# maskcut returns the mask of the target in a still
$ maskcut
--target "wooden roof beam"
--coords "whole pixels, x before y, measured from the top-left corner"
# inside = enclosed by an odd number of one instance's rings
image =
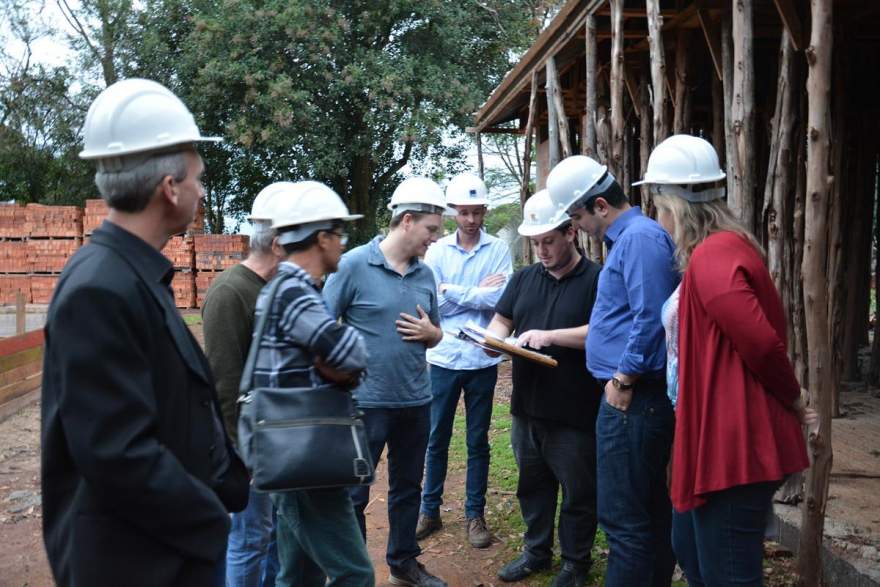
[[[805,39],[800,17],[797,12],[792,0],[773,0],[778,11],[783,24],[788,32],[796,51],[802,51],[805,47]]]
[[[622,12],[624,18],[641,18],[646,19],[647,17],[645,9],[635,8],[625,8]],[[599,16],[610,16],[611,12],[610,7],[606,6],[598,9],[592,14]],[[678,11],[673,9],[661,10],[660,15],[665,18],[668,17],[673,17],[678,14]]]

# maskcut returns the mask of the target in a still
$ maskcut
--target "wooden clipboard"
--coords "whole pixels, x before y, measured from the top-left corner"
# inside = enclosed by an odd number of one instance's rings
[[[484,345],[494,350],[508,354],[518,356],[551,368],[557,367],[558,363],[553,357],[517,346],[508,343],[496,338],[486,335]]]
[[[452,336],[488,350],[506,354],[518,356],[551,368],[557,367],[558,363],[553,357],[535,351],[529,350],[502,340],[492,335],[488,330],[469,324],[455,332],[446,331]]]

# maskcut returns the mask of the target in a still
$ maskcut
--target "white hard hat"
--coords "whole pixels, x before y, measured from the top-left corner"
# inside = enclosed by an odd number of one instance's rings
[[[90,107],[84,125],[84,150],[78,155],[84,159],[100,159],[159,150],[176,145],[204,141],[219,142],[222,138],[201,136],[192,114],[178,97],[162,85],[150,80],[133,78],[120,81],[109,86],[95,98]]]
[[[463,173],[454,177],[449,183],[446,188],[446,206],[467,205],[480,205],[487,206],[489,203],[488,194],[488,190],[482,179],[471,173]]]
[[[363,218],[358,214],[350,214],[348,209],[336,192],[322,183],[313,181],[293,182],[279,182],[266,187],[264,191],[272,188],[273,192],[270,201],[270,212],[272,216],[272,229],[295,227],[291,230],[284,230],[278,237],[279,244],[286,244],[298,242],[306,238],[316,231],[331,228],[335,221],[347,221]]]
[[[388,208],[392,213],[392,218],[408,211],[435,214],[442,214],[447,211],[443,191],[437,183],[425,177],[411,177],[401,182],[393,193]]]
[[[271,222],[273,217],[272,206],[273,201],[277,195],[290,191],[296,184],[293,182],[275,182],[262,189],[256,196],[252,205],[251,213],[246,219],[252,222]]]
[[[528,199],[523,207],[523,220],[518,229],[519,234],[528,237],[540,235],[551,231],[569,221],[568,216],[553,203],[547,189],[539,191]]]
[[[549,195],[555,206],[564,212],[570,212],[579,207],[591,197],[604,193],[615,181],[614,176],[608,171],[606,166],[602,165],[590,157],[579,155],[575,155],[564,159],[553,168],[548,176],[546,184]]]
[[[671,136],[661,143],[651,152],[644,178],[632,185],[651,184],[653,193],[661,194],[677,195],[693,202],[705,202],[724,197],[724,188],[717,188],[698,191],[678,186],[711,183],[724,179],[727,175],[721,169],[716,151],[708,141],[698,137],[683,134]]]

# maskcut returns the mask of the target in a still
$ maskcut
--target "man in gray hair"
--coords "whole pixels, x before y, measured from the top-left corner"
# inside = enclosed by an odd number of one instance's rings
[[[250,346],[254,327],[254,316],[257,299],[262,288],[275,274],[281,259],[275,241],[276,233],[271,227],[273,205],[283,194],[284,181],[265,187],[255,198],[249,218],[253,228],[248,257],[242,262],[222,272],[211,284],[202,307],[205,351],[214,374],[222,413],[229,433],[235,441],[237,428],[239,384]],[[253,587],[274,585],[278,562],[273,533],[274,525],[273,506],[268,493],[257,492],[251,487],[247,509],[233,515],[226,557],[226,585],[233,587]]]
[[[45,335],[42,399],[42,459],[43,537],[56,584],[97,586],[216,585],[221,575],[229,525],[228,511],[242,511],[248,498],[248,476],[225,431],[208,362],[174,304],[171,288],[172,264],[160,252],[170,236],[184,231],[193,219],[204,192],[200,179],[204,166],[194,144],[203,140],[187,107],[166,88],[150,80],[130,79],[111,85],[95,99],[86,117],[84,158],[97,160],[96,185],[111,208],[107,219],[65,266],[49,309]]]

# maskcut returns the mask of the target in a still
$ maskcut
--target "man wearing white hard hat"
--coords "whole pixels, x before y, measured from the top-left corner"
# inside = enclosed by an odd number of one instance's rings
[[[271,186],[278,192],[271,202],[272,229],[277,232],[276,242],[284,257],[271,284],[263,289],[256,303],[256,315],[267,315],[265,328],[258,344],[252,385],[285,388],[315,388],[332,382],[350,387],[359,380],[367,366],[367,350],[363,339],[355,328],[340,324],[329,313],[319,290],[323,278],[337,269],[348,239],[344,223],[363,217],[351,214],[339,196],[328,187],[313,180],[295,183],[285,182]],[[271,493],[277,512],[276,526],[277,546],[280,567],[275,584],[279,587],[373,587],[374,573],[347,489],[336,487]],[[278,288],[271,300],[268,295],[273,288]]]
[[[643,215],[638,207],[633,207],[612,174],[605,167],[589,157],[577,155],[564,159],[548,174],[547,187],[554,204],[594,238],[603,239],[610,250],[601,273],[596,301],[590,319],[590,334],[586,342],[587,368],[604,387],[596,424],[599,522],[608,538],[609,551],[606,586],[669,585],[675,564],[670,541],[671,505],[666,484],[666,467],[669,459],[674,423],[673,409],[666,395],[665,371],[666,361],[665,337],[660,317],[662,305],[680,281],[674,258],[675,246],[667,233],[655,221]]]
[[[265,187],[254,199],[249,219],[253,231],[250,237],[248,257],[240,263],[223,271],[211,284],[206,294],[202,309],[205,351],[214,374],[222,412],[230,436],[236,441],[239,389],[240,380],[251,342],[254,326],[254,312],[258,296],[265,283],[275,275],[281,256],[274,245],[275,232],[271,227],[273,210],[289,193],[294,183],[278,182]],[[268,494],[251,489],[247,508],[242,512],[233,514],[226,558],[226,583],[231,587],[251,587],[274,585],[278,564],[273,535],[273,507]]]
[[[530,240],[539,262],[516,271],[496,306],[489,329],[503,338],[515,332],[518,344],[552,355],[559,363],[554,369],[517,357],[513,358],[512,426],[511,441],[519,471],[517,494],[526,527],[523,553],[498,571],[499,578],[506,582],[519,581],[551,565],[558,495],[561,487],[562,499],[558,528],[562,567],[553,582],[554,587],[583,586],[587,580],[596,528],[595,421],[598,403],[598,385],[584,368],[584,346],[590,311],[595,298],[600,267],[579,254],[575,244],[577,232],[566,215],[558,212],[545,190],[541,190],[525,203],[519,233]]]
[[[111,209],[107,219],[65,266],[50,306],[45,333],[45,357],[42,396],[42,463],[43,535],[56,584],[101,586],[214,585],[221,581],[229,524],[228,511],[242,511],[248,500],[248,476],[226,433],[208,362],[177,310],[170,287],[174,268],[160,252],[170,237],[187,229],[204,194],[200,179],[204,167],[194,143],[219,139],[202,137],[189,110],[171,91],[150,80],[128,79],[109,86],[93,101],[84,123],[85,147],[80,157],[97,161],[96,185]]]
[[[439,514],[447,471],[448,451],[456,408],[463,391],[466,410],[467,472],[465,511],[468,541],[473,547],[484,548],[490,545],[491,537],[484,516],[489,465],[488,431],[490,424],[499,358],[487,357],[479,348],[446,334],[439,345],[427,351],[433,397],[431,407],[431,430],[426,458],[425,475],[417,537],[420,541],[443,526]],[[446,204],[456,212],[457,230],[429,248],[424,261],[433,270],[438,286],[440,315],[443,329],[449,333],[472,321],[483,328],[488,325],[507,278],[512,272],[512,263],[508,246],[502,240],[488,234],[482,228],[489,201],[486,185],[479,177],[466,172],[453,178],[446,189]]]
[[[427,571],[416,557],[421,553],[415,535],[418,518],[425,453],[429,434],[431,391],[425,351],[439,343],[442,337],[439,321],[438,298],[433,272],[420,260],[441,232],[445,200],[441,187],[427,178],[414,177],[402,181],[393,194],[389,206],[391,217],[389,232],[345,254],[336,273],[330,276],[324,289],[324,296],[333,314],[362,333],[372,353],[367,378],[353,393],[363,413],[373,461],[378,463],[384,447],[388,446],[389,470],[388,516],[389,532],[386,559],[391,571],[390,581],[394,584],[421,587],[443,587],[445,583]],[[369,486],[351,488],[352,499],[365,539],[366,527],[364,511],[369,501]]]

